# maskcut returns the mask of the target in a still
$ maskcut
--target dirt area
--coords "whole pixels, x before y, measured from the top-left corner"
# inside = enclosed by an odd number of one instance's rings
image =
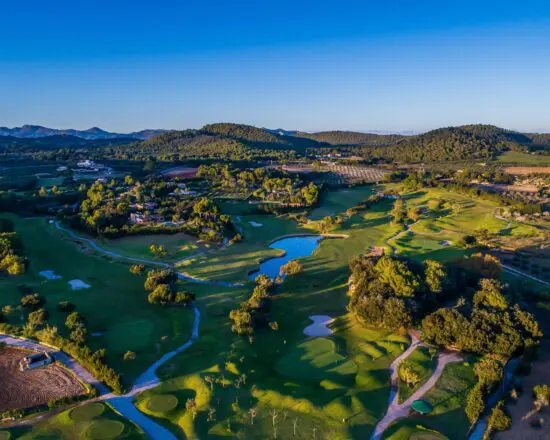
[[[537,173],[538,174],[550,174],[550,167],[508,167],[504,168],[504,172],[515,175],[525,175]]]
[[[85,392],[85,388],[69,371],[62,367],[54,364],[22,372],[18,368],[19,361],[30,351],[6,347],[0,351],[0,412],[13,409],[21,409],[46,404],[50,401],[69,396],[77,395]]]
[[[508,192],[513,191],[518,192],[533,193],[537,193],[540,189],[534,185],[510,184],[512,185],[498,184],[479,184],[478,187],[485,189],[493,190],[499,192]]]
[[[513,421],[511,429],[507,431],[493,435],[493,438],[500,440],[522,440],[526,439],[535,440],[550,439],[550,408],[543,409],[540,413],[536,413],[527,419],[522,420],[533,408],[532,388],[536,385],[546,383],[550,383],[550,340],[544,339],[541,343],[539,359],[533,363],[531,371],[529,375],[523,378],[521,384],[523,391],[515,403],[510,403],[506,406]],[[545,420],[541,427],[533,428],[530,423],[541,418]]]
[[[182,167],[177,167],[166,170],[162,172],[162,174],[169,177],[192,178],[196,177],[198,169],[196,168],[181,166]]]

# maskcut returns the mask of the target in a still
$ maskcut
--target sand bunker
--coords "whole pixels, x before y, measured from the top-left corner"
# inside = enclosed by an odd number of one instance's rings
[[[310,336],[315,337],[330,336],[333,332],[328,326],[333,320],[330,316],[326,315],[313,315],[308,318],[314,322],[308,326],[304,330],[304,334]]]
[[[49,280],[57,280],[62,278],[62,276],[55,274],[56,273],[52,270],[46,270],[39,272],[39,274]]]
[[[451,242],[449,241],[444,240],[446,241],[441,241],[440,244],[441,245],[446,247],[451,245]]]
[[[88,288],[92,287],[81,280],[77,279],[75,279],[68,281],[73,291],[74,290],[79,290]]]
[[[252,226],[255,227],[262,227],[263,225],[263,224],[255,222],[256,221],[251,221],[247,222]]]

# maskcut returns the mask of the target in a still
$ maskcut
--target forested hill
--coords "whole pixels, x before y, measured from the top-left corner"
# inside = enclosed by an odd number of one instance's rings
[[[404,136],[396,134],[381,135],[379,134],[367,133],[348,131],[325,131],[323,132],[310,133],[302,132],[297,132],[295,136],[314,140],[334,145],[357,146],[385,146],[393,144],[404,138]]]
[[[299,151],[309,148],[322,147],[327,145],[314,139],[283,135],[269,130],[248,125],[229,123],[217,123],[205,125],[200,131],[210,134],[214,134],[239,141],[250,147],[276,149],[293,149]]]
[[[488,125],[466,125],[464,126],[443,128],[431,131],[424,134],[400,139],[396,144],[382,148],[360,148],[360,154],[367,158],[391,160],[398,162],[438,162],[454,160],[481,160],[490,159],[500,152],[512,150],[527,150],[534,145],[533,138],[528,135]]]
[[[197,130],[171,131],[142,142],[138,142],[128,145],[107,149],[106,153],[112,157],[126,159],[142,159],[152,156],[160,160],[184,160],[188,159],[207,160],[266,160],[289,159],[294,157],[298,149],[291,144],[282,142],[279,138],[254,127],[242,126],[237,126],[233,124],[216,124]],[[305,152],[305,146],[299,149]],[[308,146],[312,145],[310,140]]]

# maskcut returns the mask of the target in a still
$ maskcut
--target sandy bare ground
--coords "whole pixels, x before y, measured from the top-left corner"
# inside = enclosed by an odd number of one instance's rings
[[[398,381],[398,366],[404,360],[418,347],[424,345],[415,334],[411,334],[412,342],[408,349],[401,355],[394,360],[390,366],[391,378],[391,386],[389,404],[387,411],[383,418],[379,421],[374,430],[371,439],[374,440],[380,440],[384,431],[396,420],[408,416],[412,403],[416,400],[421,399],[424,394],[433,387],[443,372],[444,368],[448,363],[461,361],[462,357],[457,353],[440,353],[437,365],[431,377],[415,392],[404,402],[398,405],[398,395],[397,391]]]
[[[505,170],[504,171],[509,174],[522,175],[535,174],[533,173],[542,174],[550,174],[550,167],[507,167],[503,169]]]
[[[58,365],[51,365],[23,372],[19,371],[18,366],[19,361],[30,351],[10,347],[6,347],[0,351],[0,411],[28,408],[48,403],[49,401],[84,393],[85,389],[79,381],[66,369]]]

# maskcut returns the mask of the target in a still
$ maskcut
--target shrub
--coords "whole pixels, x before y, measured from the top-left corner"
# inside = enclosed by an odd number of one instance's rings
[[[499,431],[504,431],[510,428],[512,424],[512,421],[509,415],[505,413],[504,405],[504,401],[499,401],[492,411],[488,421],[488,426],[492,429]]]
[[[76,306],[72,303],[68,301],[60,301],[57,306],[57,310],[60,312],[68,313],[73,312],[76,308]]]
[[[31,325],[36,326],[42,325],[46,323],[47,320],[49,315],[47,311],[42,308],[37,310],[30,313],[29,313],[28,317],[28,321]]]

